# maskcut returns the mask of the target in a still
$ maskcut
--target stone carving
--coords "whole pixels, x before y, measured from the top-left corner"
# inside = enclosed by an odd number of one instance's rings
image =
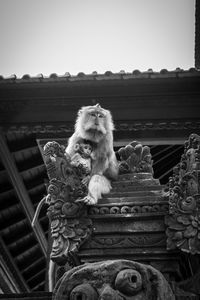
[[[62,278],[58,283],[54,291],[53,296],[54,300],[64,299],[68,300],[69,299],[89,299],[93,300],[102,299],[128,300],[132,299],[143,300],[175,300],[175,297],[169,285],[163,275],[157,270],[150,266],[147,266],[133,261],[123,260],[111,260],[107,261],[85,264],[74,268],[65,273]]]
[[[133,214],[134,216],[138,214],[157,213],[164,213],[168,212],[168,203],[163,201],[165,203],[158,202],[157,204],[153,203],[149,203],[151,202],[145,204],[141,203],[137,203],[137,204],[132,203],[124,205],[117,205],[116,202],[114,206],[105,206],[107,205],[101,206],[96,206],[89,208],[89,212],[88,210],[89,215],[93,216],[94,215],[118,215]]]
[[[65,148],[56,142],[48,142],[44,148],[44,159],[49,179],[48,194],[45,201],[49,204],[48,213],[47,213],[50,220],[51,228],[51,234],[53,241],[51,256],[52,260],[58,263],[62,263],[68,261],[74,264],[73,262],[76,258],[76,253],[81,244],[90,236],[92,223],[87,214],[87,209],[85,205],[81,203],[76,203],[75,200],[86,195],[88,187],[81,182],[85,175],[85,170],[80,166],[75,166],[70,163],[70,158],[65,153]]]
[[[147,146],[142,146],[139,142],[135,141],[132,142],[126,146],[119,149],[118,152],[121,161],[119,164],[119,171],[121,174],[130,173],[141,173],[139,172],[149,173],[153,174],[153,170],[152,165],[153,164],[152,157],[150,152],[150,148]]]
[[[125,237],[120,236],[116,237],[112,237],[112,236],[108,237],[104,236],[105,237],[95,237],[87,243],[84,245],[84,249],[89,248],[101,248],[99,249],[106,248],[110,248],[113,246],[120,248],[125,247],[140,247],[153,246],[151,247],[158,246],[166,246],[166,240],[164,235],[160,234],[155,235],[155,236],[143,233],[142,235],[135,235],[132,237],[128,236],[130,237],[125,236]]]
[[[169,182],[169,216],[166,217],[167,231],[167,249],[171,250],[172,249],[178,248],[186,252],[193,254],[200,253],[200,191],[199,193],[200,185],[200,136],[195,134],[191,134],[188,141],[186,141],[185,146],[184,153],[179,164],[174,168],[174,172]]]

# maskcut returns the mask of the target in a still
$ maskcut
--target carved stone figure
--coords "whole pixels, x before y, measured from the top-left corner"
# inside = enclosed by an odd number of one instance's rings
[[[195,134],[191,134],[188,141],[186,141],[185,146],[184,153],[179,164],[174,169],[173,177],[170,178],[169,185],[169,216],[166,217],[167,231],[167,247],[169,250],[177,248],[181,249],[183,251],[193,254],[200,253],[200,136]]]
[[[175,300],[175,297],[169,285],[163,275],[153,267],[144,265],[136,262],[125,260],[110,260],[106,261],[86,264],[74,268],[65,273],[62,278],[58,283],[54,291],[53,299],[56,300],[64,299],[69,300],[76,300],[81,299],[96,300],[100,299],[104,300],[108,299],[117,300],[129,300],[133,299],[142,300]]]
[[[75,255],[80,245],[91,235],[91,221],[87,216],[87,211],[83,203],[75,203],[75,199],[84,197],[87,193],[87,186],[82,181],[85,175],[85,169],[80,165],[75,166],[71,163],[71,159],[65,153],[65,148],[61,146],[56,142],[48,142],[44,148],[44,159],[47,169],[48,175],[50,180],[48,188],[48,194],[45,201],[49,204],[48,213],[51,226],[51,234],[53,241],[51,256],[52,260],[58,263],[63,263],[67,261],[70,261],[72,265],[75,265]]]

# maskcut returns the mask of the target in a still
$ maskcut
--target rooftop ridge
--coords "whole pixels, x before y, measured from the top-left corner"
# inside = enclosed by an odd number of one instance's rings
[[[185,77],[189,77],[200,76],[200,69],[192,67],[187,70],[181,69],[182,68],[177,68],[174,70],[161,69],[160,71],[153,71],[153,69],[149,69],[146,71],[141,72],[140,70],[136,69],[131,72],[126,72],[122,70],[116,73],[109,71],[104,72],[106,73],[99,73],[95,71],[89,74],[87,74],[80,72],[76,75],[72,75],[68,72],[62,75],[58,75],[57,73],[52,73],[48,76],[45,76],[41,73],[35,76],[31,76],[28,74],[24,74],[21,78],[13,74],[7,77],[0,75],[0,83],[19,82],[46,82],[73,81],[96,80],[121,80],[121,79],[125,80],[129,79],[148,78],[154,79],[155,78],[162,78],[179,77],[177,78]]]

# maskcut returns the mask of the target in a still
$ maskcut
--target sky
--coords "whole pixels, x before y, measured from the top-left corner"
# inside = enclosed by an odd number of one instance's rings
[[[95,71],[101,74],[111,70],[114,74],[120,71],[131,72],[136,69],[143,71],[150,69],[157,71],[163,69],[174,70],[178,67],[186,70],[194,66],[194,43],[195,21],[195,0],[0,0],[0,74],[5,77],[15,74],[20,78],[25,74],[35,76],[41,73],[45,76],[55,73],[61,76],[68,72],[73,76],[81,72],[89,74]]]

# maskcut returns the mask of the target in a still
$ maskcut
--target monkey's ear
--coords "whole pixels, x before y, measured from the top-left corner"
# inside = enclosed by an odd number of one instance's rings
[[[77,151],[79,150],[80,146],[78,143],[74,145],[74,150]]]
[[[95,106],[95,107],[100,109],[101,107],[99,103],[98,102]]]
[[[78,112],[78,117],[82,115],[83,112],[89,108],[89,106],[83,106]]]
[[[78,116],[80,116],[83,112],[83,108],[84,110],[83,106],[78,112]]]

